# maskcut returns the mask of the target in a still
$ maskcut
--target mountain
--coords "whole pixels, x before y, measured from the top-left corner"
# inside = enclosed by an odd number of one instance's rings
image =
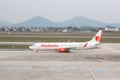
[[[84,17],[80,16],[81,17],[73,17],[73,18],[62,22],[58,22],[57,25],[60,26],[85,26],[98,27],[102,27],[108,24],[106,23],[94,20]]]
[[[26,26],[37,27],[47,27],[51,26],[55,27],[59,27],[74,26],[79,26],[77,27],[81,26],[80,27],[86,26],[95,27],[102,27],[108,24],[106,23],[94,20],[84,17],[80,16],[82,17],[75,17],[71,19],[61,22],[59,22],[55,23],[45,18],[39,16],[35,16],[37,17],[34,17],[24,22],[17,24],[15,25],[18,26],[23,26],[28,27]]]
[[[12,24],[6,21],[0,20],[0,26],[8,26],[12,25]]]
[[[84,26],[89,27],[103,27],[108,25],[118,27],[120,27],[120,23],[116,23],[110,24],[95,20],[81,16],[71,18],[71,19],[64,21],[55,23],[45,18],[39,16],[35,16],[37,17],[34,17],[30,19],[20,23],[16,24],[14,24],[14,26],[18,26],[21,27],[19,26],[26,27],[51,27],[49,26],[56,27],[64,27],[71,26],[84,27]],[[0,26],[6,26],[13,25],[5,21],[0,21]]]
[[[17,24],[16,25],[16,26],[20,26],[31,27],[29,26],[34,27],[46,27],[53,26],[55,23],[45,18],[39,16],[35,16],[37,17],[34,17],[24,22]]]

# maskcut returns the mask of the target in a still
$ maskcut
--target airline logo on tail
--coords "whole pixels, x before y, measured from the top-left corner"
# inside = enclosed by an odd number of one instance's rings
[[[95,35],[91,41],[93,42],[100,43],[101,38],[102,30],[99,30],[97,34]]]
[[[96,41],[100,41],[100,37],[98,36],[96,36],[95,39]]]

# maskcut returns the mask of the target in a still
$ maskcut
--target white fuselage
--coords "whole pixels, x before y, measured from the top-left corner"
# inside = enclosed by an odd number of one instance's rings
[[[57,43],[36,43],[30,46],[29,48],[34,50],[47,49],[52,49],[65,48],[73,48],[77,49],[84,48],[85,42],[78,43],[76,42],[61,42]]]
[[[33,50],[40,50],[43,49],[41,50],[50,49],[57,49],[61,48],[72,49],[86,49],[96,47],[96,44],[88,42],[61,42],[57,43],[36,43],[30,46],[29,48]]]

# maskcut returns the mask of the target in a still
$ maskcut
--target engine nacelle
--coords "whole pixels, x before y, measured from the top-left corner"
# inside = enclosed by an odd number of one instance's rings
[[[69,49],[64,48],[60,48],[59,47],[58,52],[69,52]]]

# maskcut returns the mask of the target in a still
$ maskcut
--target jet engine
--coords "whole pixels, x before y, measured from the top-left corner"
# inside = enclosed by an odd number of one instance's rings
[[[60,48],[59,47],[58,52],[69,52],[69,49],[64,48]]]

